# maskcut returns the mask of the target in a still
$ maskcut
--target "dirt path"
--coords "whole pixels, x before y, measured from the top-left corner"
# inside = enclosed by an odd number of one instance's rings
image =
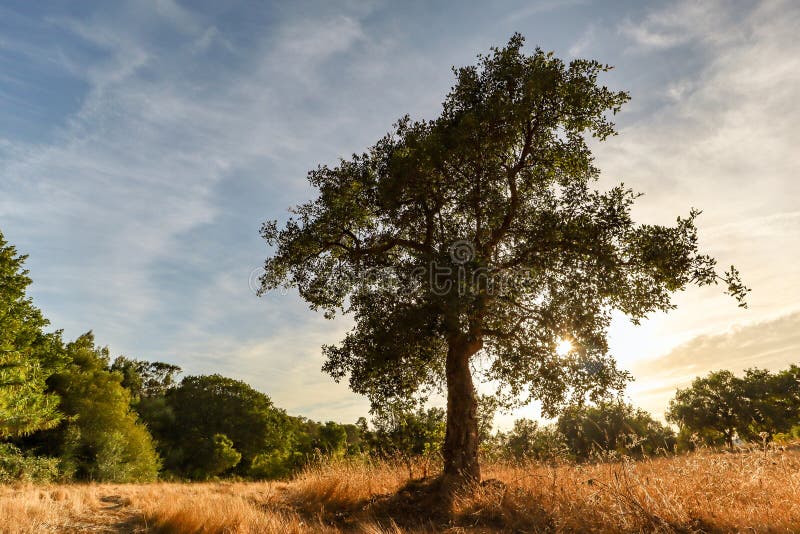
[[[86,510],[72,522],[66,530],[61,530],[62,532],[77,533],[100,533],[104,534],[121,533],[145,533],[151,531],[148,527],[141,511],[132,506],[129,498],[116,494],[99,497],[100,506],[91,510]]]

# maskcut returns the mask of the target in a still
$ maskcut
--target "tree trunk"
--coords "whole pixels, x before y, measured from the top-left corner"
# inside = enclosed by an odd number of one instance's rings
[[[478,436],[477,399],[469,364],[471,356],[481,348],[481,341],[468,341],[460,336],[449,339],[446,367],[447,388],[448,392],[446,437],[443,449],[444,467],[443,481],[445,490],[449,492],[480,482],[480,470],[478,460]]]

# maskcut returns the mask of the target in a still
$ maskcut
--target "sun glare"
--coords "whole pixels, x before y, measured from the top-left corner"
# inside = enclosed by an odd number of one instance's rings
[[[559,356],[564,356],[568,354],[572,349],[572,343],[568,340],[564,339],[559,342],[556,347],[556,351]]]

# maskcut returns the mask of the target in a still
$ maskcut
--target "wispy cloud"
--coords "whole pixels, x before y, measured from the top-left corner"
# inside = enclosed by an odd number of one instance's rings
[[[719,25],[713,32],[726,35],[724,45],[718,43],[708,50],[709,58],[698,72],[674,80],[676,96],[663,104],[657,111],[640,115],[635,122],[624,124],[620,136],[597,148],[598,162],[607,176],[626,181],[647,194],[640,202],[642,218],[666,223],[677,214],[675,208],[693,206],[705,210],[700,220],[702,243],[725,264],[737,263],[753,286],[751,314],[771,313],[776,305],[792,306],[799,296],[796,264],[800,261],[800,245],[790,237],[798,229],[792,218],[774,219],[774,215],[796,213],[800,185],[793,178],[800,169],[795,152],[800,140],[800,109],[795,105],[800,93],[800,46],[795,38],[795,29],[800,22],[800,11],[785,4],[766,4],[734,21],[722,11],[696,17],[677,18],[690,36],[708,31],[706,18],[715,18]],[[689,305],[700,310],[706,294],[699,291]],[[722,38],[710,37],[713,42],[722,43]]]
[[[637,218],[667,223],[694,204],[703,209],[701,241],[724,264],[736,262],[753,288],[751,312],[741,312],[715,288],[677,296],[680,309],[635,329],[615,320],[612,344],[626,365],[653,358],[691,338],[724,330],[730,323],[760,320],[794,309],[800,297],[797,159],[800,52],[795,37],[800,11],[789,2],[727,8],[727,4],[682,2],[613,15],[590,4],[562,12],[563,2],[514,3],[498,11],[491,6],[420,11],[381,4],[314,5],[218,4],[207,13],[167,0],[156,2],[99,3],[77,16],[52,12],[37,18],[0,7],[0,16],[25,31],[6,32],[0,42],[0,53],[17,59],[17,69],[0,74],[0,97],[16,103],[9,115],[47,135],[0,133],[0,224],[7,237],[31,254],[34,296],[54,322],[71,336],[93,327],[101,341],[133,356],[178,361],[191,373],[222,371],[257,384],[291,410],[322,418],[334,417],[330,407],[345,402],[347,419],[366,405],[320,372],[320,344],[338,341],[348,322],[324,322],[293,295],[254,298],[247,277],[268,252],[256,234],[263,219],[285,216],[287,207],[309,197],[305,171],[369,146],[404,112],[423,119],[435,115],[452,80],[449,66],[467,62],[491,44],[501,44],[515,29],[527,33],[530,44],[604,60],[620,59],[624,65],[612,73],[614,87],[637,87],[631,108],[618,117],[622,135],[596,148],[598,164],[610,181],[622,180],[645,193]],[[649,380],[645,366],[638,366],[640,379]],[[571,33],[552,28],[560,19]],[[54,96],[65,97],[56,110]]]
[[[253,160],[300,149],[300,142],[290,134],[293,109],[282,111],[287,95],[262,90],[292,90],[299,99],[311,89],[297,90],[298,81],[305,83],[316,62],[348,47],[358,35],[358,24],[349,18],[319,27],[305,26],[306,34],[319,36],[324,41],[300,43],[292,33],[272,51],[264,41],[262,54],[247,59],[259,63],[254,76],[239,78],[233,83],[205,72],[200,79],[179,68],[186,59],[180,50],[167,57],[130,28],[123,29],[108,20],[79,21],[63,18],[51,21],[101,50],[100,58],[80,72],[90,87],[78,112],[68,119],[54,143],[39,146],[11,143],[2,162],[3,187],[14,200],[2,215],[10,219],[34,213],[42,214],[41,221],[26,224],[23,234],[49,234],[54,244],[51,257],[32,259],[33,266],[53,265],[55,259],[63,262],[61,269],[46,268],[37,279],[50,291],[90,302],[100,314],[102,300],[115,300],[114,329],[122,329],[163,305],[163,288],[152,278],[154,263],[183,249],[180,236],[214,221],[219,215],[215,187],[236,172],[252,172]],[[140,15],[143,20],[159,15],[180,26],[190,41],[208,40],[208,28],[200,27],[173,3],[163,1],[152,8],[157,12]],[[108,325],[110,317],[76,317],[74,323]],[[279,71],[284,76],[282,85],[267,82]],[[333,50],[322,46],[325,39],[334,40]],[[70,255],[71,247],[81,250],[84,257]],[[71,317],[66,326],[74,333]]]
[[[88,84],[80,107],[64,121],[52,143],[33,144],[7,139],[0,148],[0,216],[9,238],[18,243],[49,243],[28,261],[36,281],[33,292],[55,324],[72,336],[93,327],[102,343],[112,339],[112,350],[179,362],[190,372],[227,372],[262,387],[289,409],[306,400],[289,398],[300,388],[321,389],[314,396],[334,401],[347,387],[334,385],[320,371],[320,345],[337,341],[347,322],[328,323],[310,313],[295,295],[257,300],[248,286],[248,272],[262,262],[267,250],[258,242],[258,227],[266,217],[285,216],[287,207],[307,196],[304,173],[320,161],[336,160],[344,140],[357,138],[353,150],[377,138],[402,111],[380,108],[381,100],[412,99],[422,88],[387,65],[392,44],[365,33],[359,18],[367,12],[360,9],[333,17],[289,18],[274,31],[263,34],[247,48],[237,46],[213,24],[207,24],[167,3],[135,7],[126,23],[100,13],[87,21],[53,16],[46,22],[98,50],[92,63],[64,58],[64,68]],[[154,20],[174,30],[180,44],[167,48],[149,33]],[[351,86],[393,83],[392,90],[369,98],[347,93]],[[353,63],[335,77],[324,74],[343,54]],[[356,396],[346,395],[358,410],[364,411]],[[323,90],[332,80],[343,85]],[[374,123],[368,128],[353,128],[355,124]],[[229,64],[213,56],[221,51]],[[396,64],[410,65],[405,57]]]
[[[730,2],[719,1],[695,2],[688,0],[680,0],[664,4],[647,14],[644,18],[637,20],[626,18],[619,26],[620,33],[630,39],[634,45],[634,50],[644,51],[670,48],[698,40],[711,44],[719,45],[735,40],[743,35],[744,28],[739,27],[736,23],[747,16],[742,5],[733,10]]]
[[[510,22],[520,22],[527,18],[537,15],[571,7],[583,5],[587,4],[587,0],[538,0],[536,1],[528,2],[526,6],[512,11],[506,19]]]
[[[699,336],[675,348],[663,356],[634,366],[633,371],[641,377],[632,387],[630,394],[637,403],[659,415],[663,414],[677,388],[688,386],[695,377],[705,375],[712,371],[727,369],[740,375],[745,369],[756,367],[776,371],[787,367],[792,364],[800,364],[800,311],[770,320],[737,326],[716,334]]]

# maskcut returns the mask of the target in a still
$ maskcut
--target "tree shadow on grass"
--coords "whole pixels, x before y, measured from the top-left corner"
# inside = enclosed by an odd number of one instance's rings
[[[452,496],[442,491],[441,480],[436,478],[410,480],[395,492],[376,496],[356,502],[345,508],[327,507],[317,508],[315,513],[299,511],[303,515],[345,531],[361,532],[364,525],[378,526],[382,532],[430,533],[435,532],[480,533],[496,532],[523,533],[547,533],[560,531],[581,532],[598,532],[619,531],[620,525],[596,524],[568,521],[566,525],[553,516],[541,503],[541,497],[526,489],[507,485],[501,481],[491,479]],[[697,533],[729,532],[729,528],[713,525],[699,519],[692,519],[687,523],[675,524],[641,510],[637,519],[643,532]]]
[[[443,491],[441,478],[423,478],[409,481],[394,493],[377,495],[346,507],[316,507],[314,512],[306,508],[309,518],[317,519],[343,530],[356,530],[365,524],[377,525],[389,532],[401,531],[419,533],[450,531],[463,532],[554,532],[554,522],[547,512],[538,503],[535,497],[519,489],[509,489],[502,481],[488,480],[478,485],[454,494]]]

